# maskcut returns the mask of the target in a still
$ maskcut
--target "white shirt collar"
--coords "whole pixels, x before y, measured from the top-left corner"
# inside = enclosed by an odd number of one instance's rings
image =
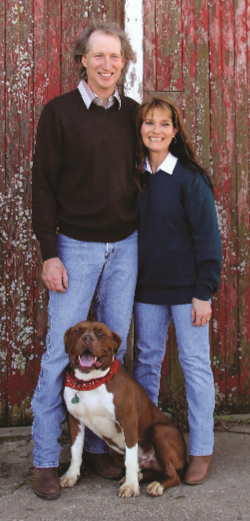
[[[103,106],[103,103],[89,86],[84,80],[81,80],[78,86],[79,91],[86,106],[88,110],[89,109],[92,102],[96,102],[99,106]],[[118,102],[119,106],[119,110],[121,107],[121,99],[117,88],[116,86],[113,94],[109,99],[109,104],[107,108],[110,108],[114,102],[114,98],[116,98]]]
[[[160,169],[161,170],[171,175],[172,175],[178,159],[169,152],[167,156],[164,160],[159,166],[157,170],[157,173]],[[151,165],[150,167],[149,161],[147,156],[145,163],[145,170],[152,174]]]

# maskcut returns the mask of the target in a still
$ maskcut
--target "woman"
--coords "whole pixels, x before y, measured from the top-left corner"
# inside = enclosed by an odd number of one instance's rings
[[[136,181],[141,193],[139,199],[140,222],[139,229],[139,270],[135,301],[135,328],[136,342],[134,376],[144,388],[154,403],[158,403],[161,367],[165,353],[168,327],[173,317],[176,330],[180,361],[185,377],[189,415],[190,433],[190,462],[184,481],[189,484],[202,484],[206,479],[213,450],[214,383],[210,363],[209,328],[208,324],[211,317],[211,296],[217,291],[220,277],[222,261],[222,249],[213,194],[213,185],[206,171],[199,163],[187,136],[179,110],[173,102],[164,97],[155,97],[147,100],[136,109],[137,154],[136,159]]]

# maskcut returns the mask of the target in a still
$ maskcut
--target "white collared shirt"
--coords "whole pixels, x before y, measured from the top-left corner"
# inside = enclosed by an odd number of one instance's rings
[[[92,102],[93,102],[99,106],[103,106],[104,107],[104,103],[103,102],[95,93],[84,80],[81,80],[78,86],[80,93],[85,104],[87,109],[89,109]],[[109,103],[107,107],[104,108],[108,108],[109,108],[115,103],[115,99],[117,99],[119,106],[119,110],[121,107],[121,99],[117,87],[115,87],[114,93],[109,98]]]
[[[165,159],[164,160],[159,166],[157,170],[157,173],[160,169],[161,170],[171,175],[172,175],[178,159],[169,152]],[[148,172],[152,174],[152,170],[147,156],[145,163],[145,171],[147,170]]]

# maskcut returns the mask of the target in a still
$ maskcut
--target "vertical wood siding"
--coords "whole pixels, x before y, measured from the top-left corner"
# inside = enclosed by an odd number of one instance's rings
[[[234,412],[249,412],[250,390],[250,282],[249,249],[250,93],[250,0],[144,0],[144,95],[163,93],[175,101],[181,109],[201,160],[210,168],[215,186],[215,194],[222,237],[224,258],[220,290],[213,302],[213,319],[211,325],[212,363],[215,377],[218,409]],[[77,78],[71,55],[76,36],[92,18],[112,19],[124,24],[124,0],[0,0],[0,75],[0,188],[1,228],[0,291],[1,313],[0,378],[0,425],[25,424],[31,421],[30,404],[38,376],[47,327],[47,294],[41,281],[41,259],[38,244],[31,232],[31,169],[37,124],[43,106],[50,99],[76,87]],[[164,407],[181,407],[185,400],[184,381],[178,358],[174,329],[171,328],[162,375],[161,397]]]

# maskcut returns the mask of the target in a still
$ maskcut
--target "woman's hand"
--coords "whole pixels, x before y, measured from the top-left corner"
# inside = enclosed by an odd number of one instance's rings
[[[192,324],[194,326],[204,326],[210,321],[212,313],[211,305],[209,301],[204,301],[194,298],[192,300],[192,312],[191,310]]]

